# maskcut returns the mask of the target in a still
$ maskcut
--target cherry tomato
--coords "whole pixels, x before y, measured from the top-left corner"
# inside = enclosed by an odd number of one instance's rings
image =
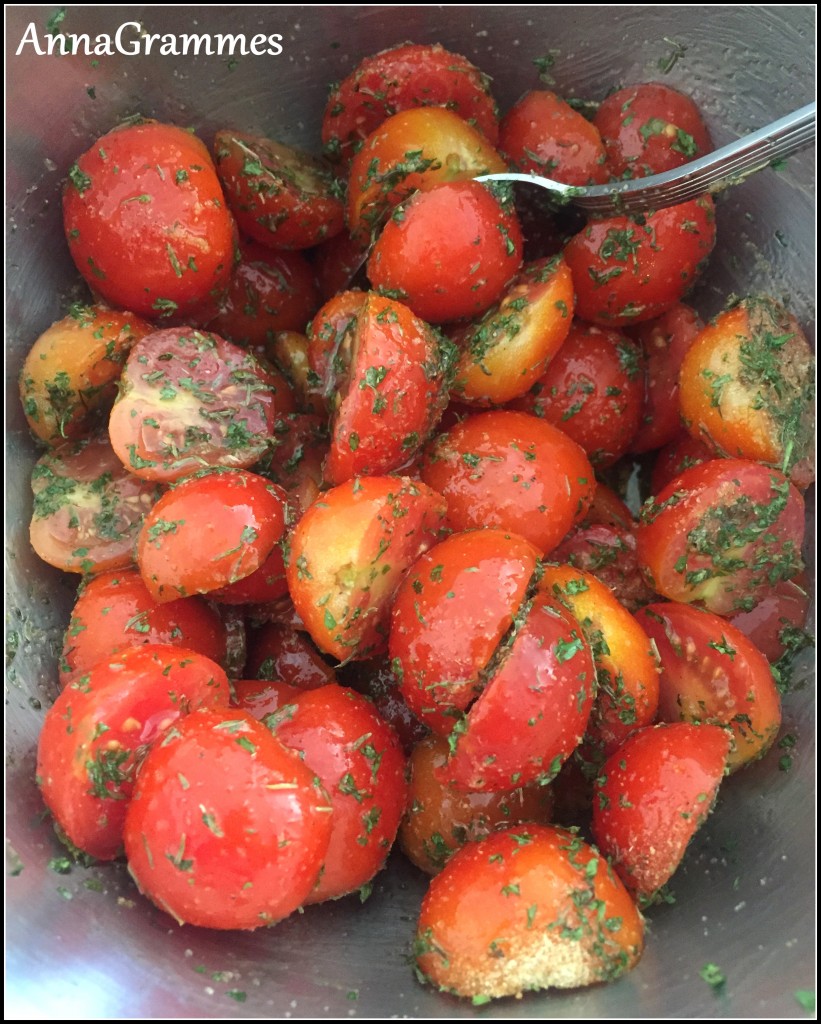
[[[261,566],[285,532],[285,495],[281,488],[252,473],[224,470],[207,472],[184,480],[163,496],[146,519],[138,540],[137,561],[145,584],[156,601],[163,603],[198,593],[206,593],[245,578]]]
[[[631,612],[654,599],[655,593],[646,583],[639,567],[636,548],[635,529],[597,523],[575,527],[551,553],[551,561],[565,563],[592,575],[609,589],[621,604]],[[597,495],[601,486],[597,485]]]
[[[678,868],[690,840],[712,809],[719,785],[723,777],[729,746],[728,732],[716,726],[679,723],[643,729],[633,734],[606,761],[595,783],[592,829],[594,837],[602,852],[611,859],[624,884],[639,896],[648,900],[664,885]]]
[[[613,490],[601,482],[597,482],[596,489],[591,503],[581,525],[585,526],[598,524],[609,525],[631,530],[636,526],[635,520],[629,508]]]
[[[65,571],[89,574],[130,565],[133,561],[134,545],[144,517],[158,499],[161,492],[155,483],[138,479],[127,473],[105,437],[95,437],[88,440],[62,445],[42,455],[32,470],[33,510],[30,531],[31,546],[43,560]]]
[[[152,644],[126,650],[98,662],[90,672],[78,677],[63,690],[47,714],[39,740],[37,778],[45,801],[68,838],[80,849],[94,857],[107,860],[117,856],[122,847],[124,822],[138,769],[148,750],[181,716],[200,706],[227,706],[230,694],[227,678],[218,665],[193,651],[164,644]]]
[[[363,235],[354,237],[346,230],[333,238],[319,245],[313,252],[313,262],[322,302],[330,301],[334,296],[348,288],[363,286],[364,268],[370,248],[370,239]]]
[[[312,891],[328,848],[331,826],[331,808],[312,771],[258,722],[242,711],[201,710],[186,717],[152,750],[143,765],[126,819],[125,844],[130,872],[141,891],[180,922],[219,929],[252,929],[269,925],[292,913]]]
[[[751,611],[741,611],[730,617],[731,624],[742,632],[771,663],[781,658],[790,647],[789,638],[802,631],[807,619],[810,603],[810,584],[804,572],[797,579],[779,581]]]
[[[404,110],[427,106],[445,107],[476,127],[494,145],[498,136],[498,117],[495,104],[489,90],[487,77],[465,58],[438,45],[402,44],[366,58],[338,85],[331,90],[322,123],[322,141],[329,156],[348,160],[356,151],[358,146],[390,116]]]
[[[152,598],[136,569],[127,568],[105,572],[92,578],[81,587],[65,636],[59,667],[62,685],[91,670],[94,665],[128,647],[150,644],[167,644],[192,650],[220,664],[224,664],[226,657],[226,631],[219,615],[197,596],[159,605]]]
[[[20,396],[29,426],[38,439],[57,445],[66,439],[79,439],[89,434],[102,413],[106,413],[117,392],[117,381],[128,353],[133,344],[152,329],[150,325],[131,314],[112,311],[101,305],[86,306],[76,303],[70,309],[68,315],[48,328],[35,342],[27,356],[20,375]]]
[[[656,645],[660,657],[659,720],[666,722],[705,722],[729,727],[732,731],[732,743],[727,763],[728,770],[733,771],[766,753],[774,741],[781,723],[780,699],[766,659],[741,631],[717,615],[674,602],[647,606],[636,614],[639,622]]]
[[[318,653],[305,634],[271,621],[250,632],[245,670],[245,675],[250,679],[277,681],[286,683],[301,690],[314,689],[333,683],[335,679],[334,672]]]
[[[367,292],[354,289],[342,292],[327,301],[320,309],[307,327],[309,365],[325,394],[330,396],[349,368],[351,357],[349,328],[353,324],[367,297]]]
[[[235,228],[207,149],[195,136],[180,127],[149,121],[119,127],[100,138],[71,168],[63,199],[64,225],[73,261],[91,288],[108,302],[150,320],[185,316],[227,285],[232,270]]]
[[[714,453],[703,442],[692,437],[683,430],[675,440],[658,451],[653,467],[651,479],[651,489],[653,494],[658,494],[687,469],[714,459]]]
[[[491,527],[513,531],[526,538],[544,553],[549,553],[586,512],[595,488],[594,472],[583,451],[561,431],[534,416],[519,412],[493,411],[470,417],[435,440],[425,452],[421,467],[421,478],[444,496],[448,503],[447,524],[455,530]]]
[[[373,287],[389,294],[395,293],[423,320],[437,324],[479,315],[496,302],[519,269],[522,261],[522,235],[508,191],[473,181],[451,181],[418,193],[396,209],[384,228],[370,256],[366,272]]]
[[[296,414],[278,418],[274,431],[277,446],[270,450],[254,467],[254,471],[282,487],[287,493],[292,521],[298,519],[317,498],[322,480],[322,466],[328,450],[328,442],[325,424],[318,416],[310,414]]]
[[[699,334],[688,351],[681,366],[681,413],[690,434],[704,442],[718,455],[747,458],[780,468],[798,486],[805,489],[814,479],[814,361],[810,347],[795,318],[774,300],[761,296],[749,298],[720,315]]]
[[[261,565],[250,574],[216,589],[208,591],[210,599],[220,604],[239,605],[254,603],[265,603],[274,601],[288,594],[283,550],[278,541]]]
[[[570,185],[603,184],[608,180],[609,174],[604,145],[597,127],[553,92],[540,90],[526,93],[503,118],[500,127],[499,149],[510,159],[515,170],[526,173],[531,172]]]
[[[214,143],[217,172],[225,190],[228,202],[240,228],[245,234],[266,246],[276,249],[302,249],[310,247],[343,231],[344,208],[329,170],[318,159],[267,138],[223,129],[215,134]]]
[[[690,98],[668,86],[656,83],[648,83],[619,89],[606,98],[598,108],[593,123],[601,134],[611,172],[617,177],[631,178],[647,176],[675,168],[711,152],[713,147],[709,133],[695,104]]]
[[[108,422],[112,445],[125,466],[136,475],[146,479],[171,481],[208,465],[247,468],[265,451],[274,421],[274,398],[263,371],[249,353],[217,336],[190,329],[170,329],[151,333],[133,348],[123,373],[119,396]]]
[[[263,721],[266,717],[291,701],[301,692],[299,688],[276,680],[252,679],[239,679],[232,682],[234,694],[231,704],[247,713],[258,721]]]
[[[311,369],[309,359],[309,340],[305,334],[292,331],[281,331],[275,333],[272,339],[265,342],[265,355],[284,376],[292,389],[296,405],[296,409],[287,409],[277,404],[278,420],[282,419],[281,413],[300,412],[325,418],[327,411],[327,402],[318,377]]]
[[[603,857],[569,830],[530,824],[494,834],[479,843],[467,843],[432,881],[422,906],[414,949],[419,972],[435,986],[479,1002],[536,989],[573,988],[617,978],[636,965],[643,949],[643,920],[626,889],[613,874]]]
[[[745,460],[721,459],[700,464],[685,471],[645,504],[637,532],[637,551],[640,565],[650,585],[670,600],[699,603],[721,615],[751,608],[777,581],[794,577],[803,565],[800,555],[804,532],[804,504],[800,494],[780,472]]]
[[[608,326],[626,325],[656,318],[674,306],[691,286],[713,248],[715,241],[714,205],[711,197],[703,197],[684,204],[637,217],[615,216],[592,222],[570,240],[563,252],[572,272],[577,298],[576,313],[581,319]]]
[[[382,719],[392,727],[398,736],[406,754],[410,753],[415,745],[428,734],[429,730],[410,709],[400,689],[400,681],[388,657],[367,661],[352,662],[340,669],[340,680],[358,691],[371,700]]]

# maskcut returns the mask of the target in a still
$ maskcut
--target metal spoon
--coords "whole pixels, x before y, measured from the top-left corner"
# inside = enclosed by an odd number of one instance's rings
[[[570,186],[536,174],[500,173],[479,176],[477,181],[514,181],[534,184],[548,190],[560,204],[574,203],[590,213],[603,214],[655,210],[683,203],[706,193],[715,193],[744,180],[750,175],[813,144],[816,137],[816,103],[812,102],[794,112],[703,157],[669,171],[637,179],[592,186]]]

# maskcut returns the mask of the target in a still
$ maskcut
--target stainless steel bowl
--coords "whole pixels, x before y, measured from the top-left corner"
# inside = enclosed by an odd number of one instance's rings
[[[226,58],[202,56],[46,56],[18,46],[31,23],[42,41],[53,8],[16,6],[7,11],[8,243],[7,407],[8,411],[7,534],[8,567],[7,824],[9,836],[7,1018],[199,1017],[471,1017],[488,1013],[418,986],[405,962],[425,881],[396,856],[365,904],[352,897],[296,915],[268,932],[226,934],[178,926],[138,896],[122,866],[75,868],[61,876],[48,863],[61,853],[34,784],[34,747],[45,710],[56,694],[55,658],[74,593],[71,581],[40,563],[28,546],[29,472],[34,453],[15,394],[19,366],[34,337],[62,314],[77,281],[62,234],[59,197],[62,180],[75,157],[122,117],[138,112],[192,127],[204,137],[226,125],[267,132],[286,142],[315,150],[328,82],[342,78],[361,57],[399,41],[438,42],[469,57],[494,78],[493,88],[503,110],[536,82],[533,58],[556,50],[555,75],[560,92],[600,99],[612,86],[660,78],[695,95],[719,144],[788,112],[811,98],[814,87],[814,10],[811,6],[549,7],[70,7],[57,31],[113,34],[128,21],[155,33],[282,33],[282,56]],[[651,911],[646,955],[636,971],[615,985],[504,1001],[489,1011],[498,1017],[789,1017],[803,1014],[793,993],[814,987],[813,695],[807,686],[785,700],[785,729],[798,737],[792,772],[778,771],[778,751],[725,783],[717,812],[699,834],[672,884],[678,903]],[[731,291],[766,290],[786,300],[808,328],[815,286],[814,153],[804,153],[780,173],[766,171],[721,199],[717,250],[697,298],[703,312],[713,313]],[[726,973],[726,986],[715,991],[698,976],[705,962],[714,962]],[[678,46],[684,52],[665,76],[659,68]]]

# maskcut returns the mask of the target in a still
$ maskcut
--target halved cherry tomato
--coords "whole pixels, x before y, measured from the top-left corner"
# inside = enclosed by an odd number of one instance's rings
[[[332,813],[328,800],[311,771],[294,752],[284,747],[265,727],[240,710],[201,710],[184,718],[150,753],[143,765],[126,819],[125,844],[130,873],[143,893],[182,923],[218,929],[252,929],[272,924],[296,910],[312,890],[328,848]]]
[[[334,672],[322,658],[305,634],[271,621],[250,632],[248,639],[248,650],[244,674],[250,679],[280,681],[302,690],[315,689],[335,682]]]
[[[367,297],[367,292],[354,289],[341,292],[330,299],[322,306],[307,327],[308,343],[308,357],[311,368],[325,394],[330,396],[349,367],[351,354],[347,329],[353,324]]]
[[[282,543],[285,539],[283,535],[273,548],[263,563],[250,574],[216,589],[207,591],[211,600],[221,604],[236,605],[272,602],[288,594]]]
[[[266,717],[291,701],[301,692],[299,688],[276,680],[254,679],[239,679],[232,682],[234,694],[230,705],[246,712],[258,721],[263,721]]]
[[[687,469],[705,462],[712,461],[715,457],[713,451],[703,442],[692,437],[682,429],[681,432],[675,440],[658,451],[653,466],[651,478],[651,489],[653,494],[658,494]]]
[[[290,512],[293,520],[298,519],[317,498],[322,480],[322,466],[328,450],[327,430],[323,420],[312,414],[296,414],[278,418],[274,431],[276,447],[270,450],[254,467],[254,471],[282,487],[288,495]]]
[[[469,843],[450,860],[443,871],[433,879],[422,906],[414,948],[419,972],[435,986],[479,1002],[541,988],[572,988],[614,979],[636,966],[643,949],[643,921],[631,897],[600,854],[568,830],[531,824],[491,835],[480,843]]]
[[[729,620],[733,626],[740,630],[771,663],[781,658],[788,649],[790,636],[801,632],[805,626],[810,605],[810,584],[805,572],[795,579],[780,581],[769,591],[753,609],[736,613]]]
[[[611,591],[620,603],[631,612],[654,599],[655,593],[646,583],[639,567],[636,546],[635,529],[597,523],[590,525],[582,524],[574,528],[550,555],[551,561],[565,563],[591,574]],[[597,494],[603,485],[597,485]]]
[[[164,644],[152,644],[126,650],[101,661],[88,673],[78,677],[63,690],[47,714],[39,740],[37,776],[42,795],[60,825],[74,845],[94,857],[108,860],[117,856],[122,846],[124,821],[139,767],[148,750],[183,715],[200,706],[227,706],[230,695],[227,677],[217,664],[193,651]]]
[[[400,680],[388,657],[367,661],[352,662],[341,668],[340,681],[351,686],[370,700],[380,715],[396,732],[407,755],[417,743],[429,734],[429,730],[410,709],[400,689]]]
[[[227,286],[233,264],[235,228],[208,152],[201,141],[184,129],[150,120],[122,126],[99,138],[71,167],[63,199],[64,224],[71,256],[91,288],[115,307],[131,310],[149,320],[185,316]]]
[[[720,616],[688,606],[672,602],[650,605],[639,611],[636,617],[658,649],[661,667],[659,690],[659,720],[667,722],[709,723],[729,727],[732,731],[732,742],[727,762],[728,771],[733,771],[765,754],[774,741],[781,723],[780,699],[766,659],[743,633]]]
[[[288,409],[277,403],[278,421],[282,418],[281,413],[301,412],[325,418],[327,411],[327,401],[318,376],[311,368],[309,360],[309,340],[305,334],[292,331],[281,331],[275,333],[272,340],[266,341],[264,356],[282,373],[290,385],[295,398],[296,409]]]
[[[370,239],[363,235],[353,236],[346,230],[333,238],[319,245],[313,252],[313,263],[322,301],[327,303],[336,295],[350,287],[364,287],[364,268],[370,247]]]
[[[613,490],[599,481],[597,484],[593,499],[580,525],[585,526],[600,524],[614,526],[629,530],[634,530],[636,522],[629,508]]]
[[[679,723],[643,729],[629,737],[606,761],[595,783],[592,829],[594,837],[603,854],[610,858],[624,884],[639,896],[648,900],[665,884],[677,869],[690,840],[712,809],[720,782],[723,778],[730,740],[727,731],[716,726]]]

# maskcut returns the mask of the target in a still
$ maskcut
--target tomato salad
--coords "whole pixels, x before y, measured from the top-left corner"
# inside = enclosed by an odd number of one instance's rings
[[[479,1004],[498,997],[613,980],[636,966],[644,946],[644,921],[714,803],[724,777],[766,754],[780,730],[782,661],[800,638],[808,601],[801,557],[805,488],[812,482],[812,355],[796,318],[770,296],[737,297],[707,326],[685,301],[716,243],[711,197],[661,211],[574,223],[566,211],[538,212],[503,184],[473,181],[482,171],[533,170],[576,185],[664,171],[711,150],[711,137],[693,101],[663,84],[628,85],[583,115],[548,89],[529,91],[501,120],[482,71],[441,47],[404,44],[363,60],[332,92],[321,127],[322,159],[232,125],[217,132],[211,150],[187,130],[143,118],[115,127],[76,159],[64,191],[68,249],[92,294],[34,342],[19,381],[25,417],[45,449],[34,469],[31,544],[42,558],[81,579],[60,662],[61,694],[47,713],[38,751],[37,782],[65,843],[103,861],[125,856],[138,889],[181,924],[231,930],[271,926],[304,905],[366,891],[396,841],[431,881],[413,947],[419,979]],[[656,460],[653,488],[637,519],[609,485],[630,453]]]

